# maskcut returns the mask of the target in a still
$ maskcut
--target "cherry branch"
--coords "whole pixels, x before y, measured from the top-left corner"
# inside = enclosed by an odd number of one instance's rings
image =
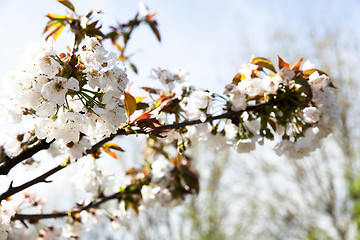
[[[87,210],[98,207],[102,204],[110,200],[116,199],[120,200],[124,198],[123,193],[119,192],[118,192],[111,195],[98,198],[89,203],[89,204],[79,208],[72,208],[74,209],[68,211],[58,212],[47,214],[16,214],[11,218],[14,220],[36,220],[52,218],[60,218],[69,216],[73,216],[78,213],[82,211]]]
[[[43,138],[43,140],[36,139],[35,142],[25,147],[25,148],[22,152],[15,156],[11,158],[5,155],[2,156],[0,160],[0,175],[7,175],[11,169],[19,163],[31,157],[38,152],[42,150],[47,149],[50,147],[51,143],[46,142]]]
[[[11,181],[10,185],[6,192],[2,193],[0,196],[0,201],[9,197],[29,187],[41,182],[48,183],[52,181],[47,181],[46,178],[59,171],[67,166],[66,164],[61,164],[41,175],[17,187],[13,187],[13,181]]]
[[[179,123],[170,124],[157,127],[157,130],[162,131],[170,129],[178,129],[186,126],[200,124],[206,122],[210,122],[215,120],[224,119],[231,119],[240,115],[246,111],[250,111],[259,110],[271,104],[274,104],[274,102],[268,102],[266,103],[252,106],[248,106],[245,110],[235,111],[231,111],[215,116],[209,117],[203,122],[199,120],[186,121]],[[81,208],[74,208],[73,210],[66,212],[60,212],[48,214],[16,214],[13,219],[26,220],[24,219],[32,220],[48,218],[56,218],[68,216],[72,213],[75,213],[94,208],[98,206],[104,202],[115,198],[120,199],[119,192],[118,193],[92,201],[91,203]],[[11,183],[7,191],[0,195],[0,201],[9,197],[21,191],[38,183],[44,182],[45,183],[52,182],[45,179],[69,165],[69,163],[65,163],[57,166],[43,174],[17,187],[12,187],[13,181]],[[119,129],[116,134],[112,134],[112,135],[104,139],[93,145],[91,149],[88,149],[84,155],[93,153],[105,143],[113,139],[115,136],[131,134],[146,134],[148,133],[140,129],[127,131],[124,129]]]
[[[23,151],[17,155],[11,158],[5,155],[0,158],[0,175],[7,175],[11,169],[21,162],[31,157],[38,152],[42,150],[48,149],[53,141],[48,143],[45,139],[40,140],[35,137],[35,142],[25,147]],[[206,122],[210,122],[215,120],[224,119],[230,119],[233,117],[241,115],[244,111],[250,111],[259,110],[268,105],[275,104],[275,101],[270,101],[265,103],[257,105],[249,106],[244,110],[236,111],[229,111],[225,113],[215,116],[208,117],[204,122],[197,120],[186,121],[179,123],[169,124],[154,128],[157,131],[162,131],[172,129],[178,129],[186,126],[200,124]],[[128,129],[120,128],[115,134],[111,134],[110,136],[103,139],[97,143],[90,149],[87,152],[87,154],[92,153],[97,149],[107,142],[113,139],[114,137],[122,135],[141,134],[150,134],[142,129]]]
[[[275,103],[273,102],[269,102],[261,104],[252,106],[248,106],[245,110],[235,111],[229,111],[225,113],[218,115],[209,117],[203,122],[199,120],[184,121],[184,122],[165,125],[156,128],[156,130],[161,131],[172,129],[178,129],[186,126],[195,125],[216,120],[223,119],[230,119],[237,116],[241,115],[243,112],[248,111],[260,110],[264,107]],[[21,191],[38,183],[44,182],[46,183],[51,182],[45,179],[69,165],[67,164],[61,164],[41,175],[17,187],[12,187],[13,181],[10,184],[8,190],[0,195],[0,201],[9,197]],[[115,134],[112,134],[108,137],[103,139],[97,143],[92,146],[92,148],[88,149],[84,155],[93,153],[105,143],[113,139],[114,137],[122,135],[139,134],[149,134],[142,129],[134,130],[131,129],[127,131],[123,128],[118,130]],[[49,148],[50,143],[47,143],[43,140],[39,140],[35,143],[39,144],[36,147],[37,151]],[[15,157],[16,161],[20,160],[22,156],[23,157],[27,157],[22,160],[32,156],[27,149],[23,152]],[[32,148],[32,154],[36,154],[35,147]],[[37,143],[42,142],[42,145]]]

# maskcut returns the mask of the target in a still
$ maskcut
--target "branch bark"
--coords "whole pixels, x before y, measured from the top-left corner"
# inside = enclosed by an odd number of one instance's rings
[[[161,131],[172,129],[177,129],[191,125],[195,125],[216,120],[223,119],[231,119],[240,116],[243,112],[248,111],[253,111],[260,110],[265,107],[275,103],[271,102],[268,102],[266,103],[252,106],[248,106],[245,110],[235,111],[229,111],[223,114],[215,116],[209,117],[203,122],[199,120],[184,121],[184,122],[165,125],[156,128]],[[120,192],[119,192],[112,195],[95,200],[86,206],[82,208],[76,209],[66,212],[60,212],[49,214],[16,214],[13,218],[15,219],[24,220],[26,219],[31,220],[35,220],[47,218],[57,218],[62,217],[69,216],[69,213],[75,213],[94,208],[106,201],[116,198],[120,199]],[[9,197],[31,186],[41,182],[50,182],[45,179],[69,165],[70,164],[61,164],[36,178],[25,183],[17,187],[13,187],[11,183],[7,191],[0,195],[0,201]],[[93,145],[91,149],[88,149],[84,155],[93,153],[105,143],[113,139],[114,137],[122,135],[139,134],[146,134],[148,133],[140,129],[127,131],[124,129],[120,129],[114,134],[112,134],[108,137],[103,139],[97,143]],[[44,145],[40,144],[37,147],[38,151],[45,149],[49,147],[50,143],[46,143],[45,141],[41,140]],[[25,153],[21,153],[16,157],[20,159],[20,156],[26,156]]]
[[[51,142],[49,143],[44,140],[38,140],[32,144],[26,147],[22,152],[15,156],[11,158],[5,155],[3,159],[0,159],[0,175],[7,175],[11,169],[19,163],[31,157],[36,153],[42,150],[50,148]]]
[[[94,200],[87,205],[79,208],[73,208],[72,210],[66,211],[47,214],[16,214],[11,218],[14,220],[36,220],[52,218],[60,218],[69,216],[73,216],[73,214],[79,213],[82,211],[87,210],[98,207],[102,204],[108,201],[113,199],[117,199],[119,200],[123,199],[123,196],[121,192],[118,192],[111,195],[102,197]]]
[[[243,112],[248,111],[255,111],[260,110],[265,107],[271,105],[275,104],[274,100],[273,102],[268,102],[261,104],[252,106],[248,106],[245,110],[235,111],[229,111],[225,113],[218,115],[209,117],[203,122],[199,120],[183,121],[185,122],[164,125],[156,128],[156,130],[161,131],[172,129],[177,129],[191,125],[195,125],[216,120],[223,119],[230,119],[234,117],[240,116]],[[48,143],[44,140],[37,140],[35,143],[29,146],[16,156],[12,158],[5,156],[5,158],[0,164],[0,175],[7,175],[10,170],[19,163],[26,159],[32,157],[36,153],[42,150],[49,148],[52,142]],[[115,134],[111,134],[110,136],[103,139],[97,143],[93,145],[91,149],[87,150],[86,154],[90,154],[94,152],[99,148],[105,143],[113,139],[114,137],[122,135],[141,134],[149,134],[141,129],[131,129],[127,131],[121,127]],[[9,188],[12,188],[11,184]],[[38,181],[34,183],[41,182]]]
[[[59,171],[67,166],[66,164],[61,164],[63,165],[59,165],[45,173],[17,187],[12,187],[13,181],[11,182],[9,187],[8,190],[0,195],[0,203],[1,201],[1,200],[6,199],[11,196],[25,189],[38,183],[43,182],[47,183],[51,181],[47,181],[46,178],[55,173]]]

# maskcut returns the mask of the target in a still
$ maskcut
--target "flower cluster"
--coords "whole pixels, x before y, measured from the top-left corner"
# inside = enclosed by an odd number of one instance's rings
[[[263,144],[264,139],[274,139],[275,134],[282,136],[282,140],[275,147],[276,153],[280,155],[284,154],[293,158],[302,158],[318,148],[321,139],[327,136],[339,121],[339,109],[336,103],[336,97],[331,91],[332,85],[328,76],[319,70],[307,67],[309,63],[304,64],[305,68],[300,70],[301,60],[291,68],[279,57],[279,71],[276,71],[274,66],[269,60],[262,58],[254,58],[251,62],[242,66],[234,78],[233,83],[226,85],[224,92],[229,98],[225,107],[226,111],[234,111],[233,115],[226,121],[221,131],[219,124],[208,127],[197,127],[197,138],[205,140],[211,140],[210,134],[219,135],[218,143],[222,137],[227,144],[235,146],[238,152],[248,152],[254,150],[257,143]],[[200,119],[203,123],[211,114],[214,96],[210,92],[197,90],[192,92],[188,98],[188,113],[190,119]],[[209,134],[198,133],[205,129]],[[273,72],[268,75],[265,69]],[[191,126],[189,133],[194,132]]]
[[[163,157],[160,157],[154,161],[151,166],[152,166],[151,170],[152,182],[154,184],[148,185],[144,185],[141,190],[142,200],[142,204],[143,208],[150,208],[156,206],[158,203],[162,206],[173,206],[178,205],[181,201],[181,199],[174,198],[168,188],[169,183],[172,176],[172,172],[175,168],[175,165],[168,160]]]
[[[46,200],[38,198],[31,194],[24,194],[22,199],[14,199],[2,200],[0,204],[0,239],[36,239],[38,236],[38,239],[53,239],[60,236],[60,229],[50,226],[46,226],[40,229],[38,233],[34,231],[26,225],[19,221],[15,221],[11,219],[18,212],[23,209],[34,209],[38,212],[42,212],[43,206]]]
[[[95,38],[86,37],[84,45],[78,56],[66,54],[57,55],[53,45],[53,39],[30,45],[24,54],[16,72],[5,75],[4,94],[7,99],[4,106],[13,120],[20,121],[24,115],[30,115],[34,117],[36,126],[35,135],[40,139],[45,139],[49,142],[55,139],[61,142],[63,146],[67,144],[68,147],[77,146],[80,139],[81,133],[91,138],[99,139],[116,132],[121,123],[126,121],[124,106],[124,92],[128,82],[127,76],[123,67],[117,60],[116,54],[107,52]],[[72,151],[72,155],[78,157],[85,150],[78,147],[78,151]]]
[[[304,121],[311,126],[305,129],[302,137],[292,141],[291,139],[283,139],[275,148],[276,154],[285,154],[294,158],[300,158],[317,149],[319,146],[321,139],[326,137],[331,133],[333,129],[339,122],[340,110],[337,104],[336,96],[330,91],[331,87],[331,83],[329,77],[324,74],[321,75],[316,71],[309,76],[309,84],[311,88],[312,95],[311,102],[311,106],[307,106],[298,114],[302,114]]]
[[[186,71],[179,69],[175,69],[174,73],[169,71],[169,70],[157,68],[156,70],[155,68],[151,70],[151,75],[150,77],[156,80],[159,80],[162,85],[167,86],[167,88],[172,89],[175,87],[176,83],[183,83],[187,81],[188,79],[188,74]]]

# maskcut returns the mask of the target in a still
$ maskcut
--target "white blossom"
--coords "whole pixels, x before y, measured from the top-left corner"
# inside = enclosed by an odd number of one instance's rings
[[[223,150],[227,148],[227,144],[226,137],[221,135],[222,134],[215,134],[211,132],[212,128],[210,124],[206,123],[201,123],[203,124],[192,125],[194,126],[188,126],[187,129],[188,130],[185,136],[189,138],[190,139],[195,139],[199,141],[205,142],[208,146],[213,148],[217,150]]]
[[[187,81],[189,76],[188,72],[185,71],[181,69],[175,69],[173,73],[168,70],[164,69],[159,69],[161,68],[155,69],[155,68],[151,70],[151,74],[150,77],[156,80],[160,81],[161,84],[168,87],[169,89],[173,89],[175,87],[175,83],[182,83]]]
[[[289,82],[295,77],[295,73],[292,69],[291,71],[288,67],[284,67],[280,69],[277,73],[278,77],[279,76],[287,82]]]
[[[144,18],[145,17],[149,14],[149,11],[147,7],[144,2],[139,2],[139,12],[140,16]]]
[[[20,135],[15,136],[9,136],[9,137],[6,141],[4,148],[8,154],[12,155],[12,156],[16,155],[22,151],[22,144],[27,141],[28,141],[31,136],[31,134],[29,133],[27,133],[21,136],[21,139],[19,139]]]
[[[62,75],[65,70],[59,63],[60,59],[53,47],[53,39],[30,45],[23,55],[16,72],[5,74],[5,82],[3,90],[6,99],[0,108],[7,111],[7,117],[19,122],[25,113],[33,116],[36,127],[35,134],[39,139],[45,139],[49,142],[55,139],[62,143],[62,149],[69,142],[78,143],[81,132],[91,138],[102,138],[116,132],[118,128],[126,119],[124,106],[124,92],[128,82],[126,72],[121,63],[117,61],[117,54],[106,51],[96,38],[90,38],[85,36],[85,45],[79,53],[79,59],[86,68],[82,71],[87,75],[80,88],[78,79],[71,77],[67,78]],[[68,153],[78,157],[80,151],[75,151],[76,147]]]
[[[87,137],[82,137],[80,140],[80,141],[73,143],[73,144],[68,150],[68,152],[71,158],[71,160],[76,160],[82,157],[86,152],[86,150],[91,148],[92,147],[91,142]]]
[[[311,61],[307,60],[302,64],[302,68],[300,69],[305,70],[314,69],[316,68],[315,63],[314,65]]]
[[[61,77],[54,77],[53,79],[44,85],[43,86],[41,90],[42,95],[46,100],[51,101],[55,103],[60,105],[64,104],[65,100],[65,95],[69,89],[77,91],[79,90],[79,82],[74,78],[69,78],[69,79]]]
[[[160,205],[160,206],[165,207],[173,207],[177,206],[182,202],[182,198],[174,198],[171,193],[167,188],[162,188],[159,186],[145,186],[147,185],[143,186],[141,190],[142,200],[141,205],[142,209],[147,209],[156,207]]]
[[[203,123],[206,119],[208,114],[210,114],[212,110],[213,100],[212,94],[209,92],[199,90],[195,90],[197,91],[192,92],[188,98],[188,102],[187,106],[189,118],[191,120],[195,120],[200,119]]]
[[[80,236],[82,233],[83,232],[87,230],[82,224],[75,221],[72,223],[66,223],[64,227],[62,229],[62,235],[67,238],[74,238]]]
[[[85,210],[80,212],[80,215],[82,222],[87,223],[91,223],[92,225],[96,225],[100,224],[103,219],[104,215],[104,210],[102,209],[90,209],[92,210],[85,211]]]
[[[315,107],[308,107],[304,108],[302,112],[303,112],[304,116],[304,120],[309,123],[315,123],[319,121],[321,113],[320,110]]]
[[[158,203],[158,201],[156,197],[156,194],[161,190],[159,186],[155,187],[153,187],[148,185],[144,185],[141,189],[142,203],[142,205],[145,209],[152,208]]]
[[[71,181],[74,182],[77,188],[83,191],[93,193],[97,193],[99,189],[103,189],[106,187],[107,181],[107,176],[103,174],[101,169],[90,159],[86,159],[82,164],[81,170],[77,174],[72,177]]]
[[[241,74],[245,75],[246,79],[251,79],[252,77],[253,72],[259,68],[259,67],[260,66],[249,63],[246,63],[248,64],[244,64],[240,67],[239,72]]]
[[[250,139],[240,139],[242,140],[238,140],[236,144],[236,148],[237,152],[242,153],[247,153],[254,150],[256,146],[256,142]]]
[[[159,182],[163,180],[167,181],[170,179],[172,170],[174,169],[174,164],[164,157],[159,157],[153,162],[151,166],[152,168],[151,172],[152,174],[152,180],[155,182]]]
[[[110,219],[112,228],[115,230],[118,230],[124,226],[126,226],[129,224],[129,220],[131,217],[131,215],[129,211],[125,210],[125,205],[124,201],[121,201],[118,207],[113,211],[112,210],[112,215]]]
[[[39,233],[38,240],[51,240],[58,239],[61,235],[61,230],[62,229],[51,226],[49,227],[44,227],[40,229]]]

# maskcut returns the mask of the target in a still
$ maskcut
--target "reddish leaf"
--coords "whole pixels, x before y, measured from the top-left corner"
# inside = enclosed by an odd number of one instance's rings
[[[128,201],[128,206],[130,207],[135,211],[136,215],[139,215],[139,211],[138,206],[139,208],[138,204],[134,203],[135,202]]]
[[[295,71],[295,72],[299,71],[303,58],[302,58],[293,66],[292,66],[291,70]]]
[[[279,55],[278,58],[279,64],[278,62],[279,66],[279,69],[281,69],[285,67],[288,67],[288,69],[290,65],[288,64],[290,63],[285,62]]]
[[[117,159],[117,155],[113,152],[104,148],[102,150],[108,154],[115,159]]]
[[[151,112],[151,110],[149,111],[144,113],[138,117],[136,118],[134,122],[136,122],[140,120],[148,118],[148,117]]]
[[[154,18],[157,14],[158,13],[153,13],[146,16],[146,18],[150,20],[150,19]]]
[[[309,70],[303,70],[302,72],[304,75],[308,75],[309,76],[313,73],[317,71],[320,75],[324,74],[328,76],[329,75],[325,72],[321,70],[317,69],[307,69]],[[329,86],[333,88],[337,88],[332,84],[334,83],[330,82]]]

